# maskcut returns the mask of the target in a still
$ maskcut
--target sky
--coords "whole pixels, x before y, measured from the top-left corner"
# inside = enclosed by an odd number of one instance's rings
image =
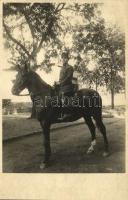
[[[9,52],[6,50],[5,50],[3,46],[2,55],[3,60],[2,63],[1,72],[0,85],[1,97],[4,98],[9,98],[13,100],[11,101],[31,101],[30,98],[31,97],[18,97],[11,94],[12,82],[13,79],[15,79],[16,72],[8,71],[4,71],[4,69],[9,67],[8,59],[9,57]],[[124,13],[124,5],[120,0],[119,2],[113,3],[105,3],[102,7],[102,14],[108,24],[110,23],[119,25],[119,26],[124,32],[125,22],[125,17],[126,17]],[[58,81],[59,79],[59,74],[60,68],[57,66],[55,66],[52,71],[52,72],[48,74],[46,73],[42,70],[38,70],[37,73],[41,76],[43,80],[47,82],[48,84],[53,85],[54,81]],[[23,94],[28,92],[24,90]],[[67,42],[69,43],[68,39]]]

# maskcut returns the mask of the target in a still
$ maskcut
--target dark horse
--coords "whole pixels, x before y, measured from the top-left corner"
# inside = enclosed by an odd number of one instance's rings
[[[59,121],[58,119],[63,108],[64,111],[65,109],[65,105],[62,109],[62,100],[61,102],[61,106],[55,102],[57,102],[55,97],[57,93],[55,89],[42,80],[38,74],[33,71],[25,69],[20,70],[18,73],[12,89],[12,94],[15,95],[20,95],[20,92],[26,88],[28,89],[30,95],[34,96],[36,104],[38,102],[39,104],[39,98],[43,103],[43,104],[37,106],[37,113],[38,113],[37,117],[40,122],[43,132],[44,152],[44,159],[40,166],[42,168],[46,167],[48,163],[51,154],[50,141],[50,127],[52,123],[64,122],[64,121]],[[103,123],[102,118],[102,100],[99,94],[95,91],[91,89],[80,89],[75,96],[75,101],[73,97],[72,104],[71,106],[70,104],[70,112],[71,116],[67,121],[66,119],[65,122],[69,121],[74,121],[82,117],[83,117],[91,133],[91,135],[92,139],[91,144],[87,152],[88,154],[93,152],[94,150],[94,146],[96,145],[96,141],[95,126],[92,120],[92,118],[95,120],[96,124],[103,136],[104,140],[104,151],[103,156],[107,156],[109,155],[108,150],[108,142],[106,134],[106,129]],[[44,107],[44,103],[44,102],[46,103]]]

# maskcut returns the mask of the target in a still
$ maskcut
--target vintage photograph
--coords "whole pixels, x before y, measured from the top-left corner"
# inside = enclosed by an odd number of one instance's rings
[[[19,3],[8,2],[2,4],[3,16],[3,57],[1,77],[2,95],[2,168],[3,173],[125,173],[125,143],[126,139],[125,126],[125,100],[126,96],[125,91],[125,21],[123,17],[123,4],[71,2],[67,3],[59,2],[41,3],[33,2]]]

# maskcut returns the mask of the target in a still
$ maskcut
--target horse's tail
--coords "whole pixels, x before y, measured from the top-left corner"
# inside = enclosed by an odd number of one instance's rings
[[[100,95],[98,93],[97,106],[94,110],[94,111],[93,115],[94,114],[93,118],[96,119],[102,120],[102,116],[103,118],[102,113],[102,99]]]

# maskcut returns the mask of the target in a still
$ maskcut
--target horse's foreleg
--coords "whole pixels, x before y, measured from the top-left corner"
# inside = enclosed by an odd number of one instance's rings
[[[87,154],[90,154],[94,152],[94,148],[96,145],[96,140],[95,127],[92,120],[90,116],[86,116],[84,118],[87,125],[88,125],[89,131],[90,129],[92,139],[91,144],[87,151]]]
[[[46,122],[40,122],[41,124],[41,126],[43,130],[43,138],[44,152],[44,159],[40,166],[41,169],[44,169],[46,166],[48,164],[51,153],[50,140],[50,123]]]

